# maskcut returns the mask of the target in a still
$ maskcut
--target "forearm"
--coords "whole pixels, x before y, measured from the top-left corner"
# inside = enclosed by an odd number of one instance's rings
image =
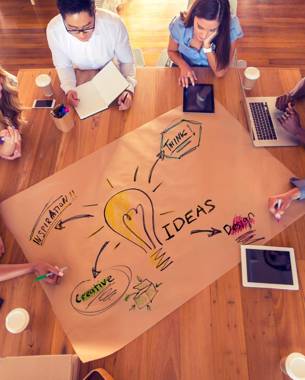
[[[300,81],[299,81],[297,85],[290,91],[290,94],[293,99],[297,99],[305,96],[305,77]]]
[[[120,70],[122,74],[127,80],[129,82],[129,86],[127,89],[127,90],[132,92],[133,94],[137,83],[136,78],[136,68],[134,63],[120,63],[119,66],[120,66]]]
[[[66,93],[71,90],[75,90],[76,86],[76,76],[73,67],[61,68],[56,67],[57,72],[60,80],[62,90]]]
[[[168,50],[168,55],[171,60],[178,66],[180,67],[186,64],[185,60],[183,58],[179,52],[178,51]]]
[[[296,135],[297,139],[299,140],[301,144],[305,145],[305,130],[301,128],[300,129]]]
[[[209,64],[210,67],[214,73],[217,77],[221,77],[225,74],[228,69],[228,67],[224,69],[218,70],[217,67],[218,61],[217,63],[216,54],[213,52],[209,53],[207,53],[207,57]]]
[[[15,278],[26,274],[33,273],[34,271],[34,264],[30,263],[26,263],[24,264],[4,264],[0,265],[0,282],[3,281]]]

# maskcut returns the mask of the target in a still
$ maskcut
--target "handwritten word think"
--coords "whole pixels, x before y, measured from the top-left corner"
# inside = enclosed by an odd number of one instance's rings
[[[172,222],[167,224],[161,227],[165,230],[165,231],[167,235],[166,240],[169,240],[175,237],[175,232],[177,233],[183,229],[183,227],[192,223],[197,220],[200,216],[204,214],[208,214],[214,210],[216,206],[214,205],[212,199],[208,199],[204,202],[204,206],[198,205],[197,204],[196,209],[192,209],[186,212],[183,217],[178,217],[172,220]]]
[[[86,301],[106,287],[107,283],[109,284],[113,282],[114,280],[114,279],[111,275],[109,276],[93,286],[92,288],[85,292],[80,296],[79,294],[76,294],[76,302],[79,303],[83,301]]]
[[[170,140],[167,140],[164,144],[164,149],[166,146],[169,150],[170,151],[174,150],[176,146],[180,144],[183,139],[190,136],[188,136],[188,130],[187,132],[184,128],[183,130],[178,132],[174,138]]]
[[[255,215],[251,212],[250,211],[246,217],[238,216],[234,217],[232,225],[227,225],[229,224],[224,225],[223,228],[228,235],[235,235],[247,229],[251,229],[253,224],[255,223],[254,217]]]

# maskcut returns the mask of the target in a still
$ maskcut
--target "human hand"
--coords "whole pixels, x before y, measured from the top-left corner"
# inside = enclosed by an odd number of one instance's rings
[[[8,128],[2,131],[1,132],[1,136],[6,139],[5,140],[3,144],[4,148],[4,154],[0,155],[1,158],[8,160],[13,160],[18,158],[21,157],[21,136],[18,130],[14,128],[10,127],[8,127]]]
[[[203,42],[203,47],[208,49],[209,47],[210,49],[213,39],[217,36],[218,32],[218,29],[216,30],[209,35],[207,37]]]
[[[297,137],[298,134],[303,130],[301,126],[300,119],[299,115],[298,114],[292,106],[291,103],[288,103],[288,107],[287,107],[285,112],[282,116],[278,118],[278,120],[283,128],[289,133],[292,135]]]
[[[195,73],[188,64],[184,63],[183,66],[180,66],[180,73],[178,81],[179,85],[188,88],[189,83],[189,79],[193,86],[195,85],[195,81],[197,81],[197,77],[196,77]]]
[[[2,239],[0,236],[0,257],[1,257],[3,256],[5,252],[5,247]]]
[[[119,96],[118,100],[119,110],[121,111],[129,109],[131,107],[133,95],[132,94],[130,91],[125,91]]]
[[[32,271],[34,272],[37,277],[49,273],[51,273],[51,275],[42,280],[45,282],[49,284],[57,284],[59,279],[63,276],[63,272],[60,272],[59,268],[57,266],[53,266],[47,263],[43,262],[35,262],[37,263],[33,263],[33,267]]]
[[[284,94],[284,95],[277,97],[276,102],[276,108],[284,112],[285,112],[286,108],[287,108],[289,103],[291,103],[292,107],[295,104],[293,100],[291,95],[289,94]]]
[[[268,206],[269,210],[274,216],[277,221],[279,221],[293,200],[298,199],[300,195],[300,190],[296,187],[287,192],[278,195],[272,196],[268,198]]]
[[[67,103],[70,105],[75,107],[79,104],[79,100],[77,92],[75,90],[71,90],[69,91],[68,91],[66,95],[67,99]]]

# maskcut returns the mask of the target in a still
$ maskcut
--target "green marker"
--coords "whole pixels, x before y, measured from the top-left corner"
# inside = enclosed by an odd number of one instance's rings
[[[56,273],[49,272],[48,273],[41,275],[35,278],[34,282],[37,282],[49,277],[55,274]],[[64,267],[59,269],[59,273],[58,276],[62,277],[64,273],[63,272],[69,267]]]

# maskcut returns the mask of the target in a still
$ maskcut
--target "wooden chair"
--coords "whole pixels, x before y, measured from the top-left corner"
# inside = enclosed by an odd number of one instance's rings
[[[145,61],[144,56],[142,50],[143,49],[137,48],[133,48],[132,51],[133,55],[136,65],[136,66],[140,67],[144,67],[145,65]]]
[[[91,371],[87,374],[83,380],[114,380],[114,379],[106,370],[101,368],[98,368]]]

